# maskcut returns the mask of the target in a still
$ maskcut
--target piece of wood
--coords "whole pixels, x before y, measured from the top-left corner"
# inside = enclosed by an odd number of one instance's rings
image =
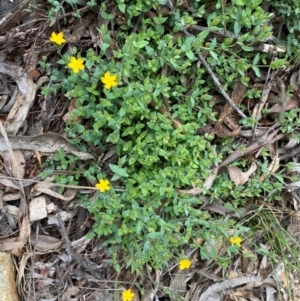
[[[0,295],[1,301],[19,301],[19,297],[17,291],[15,279],[14,267],[12,257],[10,254],[4,252],[0,252]]]

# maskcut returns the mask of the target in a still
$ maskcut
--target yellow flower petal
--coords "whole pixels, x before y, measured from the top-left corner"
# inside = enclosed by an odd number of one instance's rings
[[[116,77],[117,79],[116,75],[112,75],[108,72],[106,72],[102,78],[101,76],[101,80],[103,84],[104,84],[106,89],[109,89],[114,86],[117,86]]]
[[[52,32],[50,39],[50,41],[58,45],[61,45],[67,41],[65,40],[62,32],[60,32],[57,34],[54,32]]]
[[[233,245],[238,245],[236,246],[240,247],[242,241],[241,237],[238,236],[236,237],[231,236],[230,239],[230,243]]]
[[[135,294],[130,290],[132,289],[128,289],[128,290],[122,292],[122,301],[132,301]]]
[[[72,69],[74,73],[78,73],[80,71],[78,70],[83,70],[84,68],[83,59],[81,58],[76,59],[76,58],[72,56],[69,63],[68,62],[68,67]]]
[[[191,261],[188,259],[184,259],[180,261],[179,262],[179,268],[180,270],[189,269],[191,265]]]
[[[97,183],[95,187],[101,191],[99,192],[105,192],[106,190],[110,190],[110,184],[108,180],[100,179],[98,185]]]

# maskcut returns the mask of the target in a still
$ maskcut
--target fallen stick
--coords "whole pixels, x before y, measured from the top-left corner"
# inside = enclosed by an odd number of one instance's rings
[[[213,80],[213,81],[215,85],[219,91],[230,105],[240,116],[246,119],[247,117],[237,106],[228,95],[222,87],[218,79],[214,74],[212,70],[205,60],[203,56],[199,53],[198,55],[201,62],[205,67],[207,71]]]
[[[248,146],[245,150],[241,150],[241,148],[240,148],[236,150],[230,155],[220,164],[219,169],[219,171],[221,167],[227,166],[239,158],[245,155],[253,152],[263,147],[269,143],[274,137],[278,132],[281,129],[277,128],[281,125],[277,122],[262,136],[256,141]]]

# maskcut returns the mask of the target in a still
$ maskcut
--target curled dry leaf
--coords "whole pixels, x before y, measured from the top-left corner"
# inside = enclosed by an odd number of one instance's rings
[[[220,173],[224,172],[227,169],[229,173],[230,178],[235,184],[236,185],[242,185],[246,183],[251,175],[256,171],[257,167],[256,163],[253,162],[250,167],[248,171],[244,172],[243,172],[237,167],[228,167],[228,166],[220,168]]]
[[[178,270],[173,276],[171,279],[170,286],[169,284],[170,293],[170,297],[171,301],[176,301],[186,295],[187,291],[187,282],[192,278],[192,274],[190,273],[186,270]]]
[[[274,157],[274,158],[270,164],[267,169],[269,172],[268,174],[264,174],[260,177],[260,181],[264,181],[267,176],[268,178],[270,172],[271,173],[275,173],[280,167],[280,160],[278,154]]]
[[[288,142],[288,143],[281,147],[278,151],[279,154],[283,154],[288,152],[288,150],[292,148],[298,144],[298,143],[297,139],[294,138],[290,138]]]
[[[19,236],[15,238],[11,238],[2,240],[0,246],[0,251],[10,251],[13,255],[18,256],[22,255],[21,254],[21,250],[24,246],[25,245],[30,234],[31,230],[28,218],[25,216],[22,222],[22,223]]]
[[[68,112],[63,116],[63,119],[66,123],[67,121],[74,122],[81,122],[83,119],[82,115],[75,118],[71,118],[70,114],[76,107],[76,99],[72,99],[69,104],[68,108]]]
[[[284,111],[288,111],[299,106],[300,103],[299,96],[294,94],[292,97],[287,99],[284,104]],[[269,110],[269,113],[280,113],[282,110],[282,104],[276,103],[276,104],[272,106]]]
[[[33,104],[35,98],[36,92],[36,86],[25,70],[19,66],[11,62],[7,61],[0,62],[0,73],[6,74],[12,77],[16,82],[18,86],[19,90],[16,100],[7,118],[5,126],[6,130],[9,135],[15,135],[23,124],[27,117],[29,111]]]
[[[290,84],[293,89],[299,94],[300,90],[299,92],[300,76],[299,70],[298,70],[292,74],[290,78]]]
[[[44,181],[39,182],[34,186],[33,187],[31,192],[33,196],[37,196],[43,193],[65,201],[70,201],[74,198],[76,194],[76,190],[75,189],[67,188],[64,193],[65,194],[61,194],[52,189],[56,189],[57,187],[58,186],[51,182],[52,181],[54,180],[54,177],[50,177],[52,178],[48,178]]]

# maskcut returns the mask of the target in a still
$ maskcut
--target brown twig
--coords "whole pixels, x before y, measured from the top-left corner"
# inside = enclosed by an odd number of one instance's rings
[[[241,148],[240,148],[236,150],[220,164],[219,169],[220,171],[220,168],[228,165],[235,161],[237,159],[245,155],[253,152],[263,147],[269,143],[278,132],[279,130],[280,123],[276,122],[267,132],[256,141],[248,146],[245,150],[241,150]]]
[[[201,62],[205,67],[207,71],[213,80],[213,81],[215,85],[219,91],[230,105],[241,117],[246,118],[248,117],[236,106],[236,105],[225,91],[222,87],[218,79],[215,75],[210,67],[207,63],[203,56],[199,53],[198,55]]]

